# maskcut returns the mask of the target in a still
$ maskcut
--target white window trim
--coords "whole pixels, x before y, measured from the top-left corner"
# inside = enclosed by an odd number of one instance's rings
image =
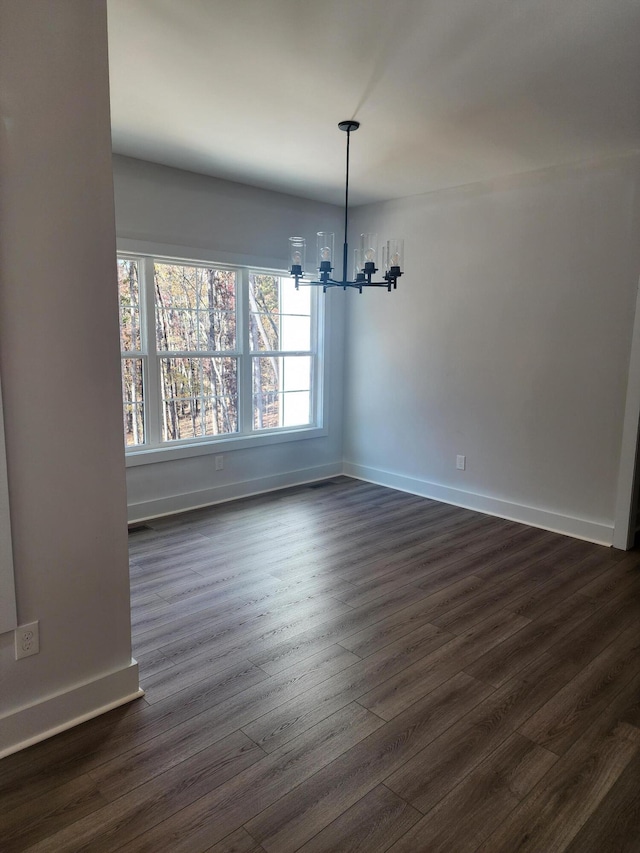
[[[126,468],[205,455],[210,455],[302,440],[322,438],[329,434],[326,416],[326,403],[329,393],[329,372],[324,343],[330,335],[329,317],[325,309],[325,301],[314,287],[315,309],[318,323],[312,324],[312,347],[316,348],[317,372],[313,378],[312,398],[316,419],[316,425],[266,430],[250,434],[200,437],[196,439],[165,442],[160,445],[141,445],[125,448]],[[268,259],[245,255],[214,252],[208,249],[154,243],[119,237],[117,241],[117,255],[149,260],[153,258],[165,262],[207,264],[236,270],[238,274],[238,294],[250,271],[285,276],[285,262],[280,259]],[[244,365],[249,374],[251,362],[248,344],[248,324],[244,323],[245,300],[239,295],[238,328],[242,330],[244,351],[247,356],[239,362]],[[143,360],[144,378],[147,383],[157,381],[157,377],[149,374],[157,374],[157,358],[153,358],[147,340]],[[156,311],[153,288],[145,287],[145,311]],[[145,418],[158,418],[159,414],[145,404]],[[243,401],[239,399],[239,417],[242,418]],[[147,335],[147,324],[143,323],[143,334]],[[247,416],[245,411],[244,420],[246,426]],[[241,429],[244,421],[239,419]]]

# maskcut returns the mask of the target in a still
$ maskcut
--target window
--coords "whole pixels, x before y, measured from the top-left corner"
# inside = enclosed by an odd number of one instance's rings
[[[155,262],[154,270],[156,350],[158,355],[161,397],[161,437],[164,442],[205,436],[226,435],[238,432],[238,394],[236,328],[236,272],[178,264]]]
[[[120,333],[122,357],[122,378],[125,437],[127,446],[145,444],[145,429],[143,383],[143,362],[141,338],[141,321],[139,275],[139,262],[136,260],[118,259],[118,278],[120,313]]]
[[[255,437],[314,428],[320,425],[319,403],[318,303],[316,289],[303,287],[296,292],[293,280],[278,273],[184,261],[120,255],[118,263],[124,430],[126,449],[139,451],[215,442],[222,439]]]
[[[249,280],[250,320],[250,345],[252,356],[253,407],[253,429],[258,430],[277,427],[291,427],[309,424],[311,420],[311,396],[313,369],[311,334],[311,288],[306,288],[296,291],[291,280],[272,275],[250,273]]]

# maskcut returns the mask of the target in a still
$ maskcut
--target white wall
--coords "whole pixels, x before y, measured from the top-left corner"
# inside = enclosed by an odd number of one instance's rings
[[[171,250],[192,249],[195,258],[199,249],[215,253],[220,261],[254,264],[267,267],[287,268],[288,237],[296,233],[306,237],[310,262],[314,260],[316,230],[340,230],[341,216],[340,208],[173,169],[117,155],[113,160],[118,238],[129,247],[151,248],[154,243]],[[133,520],[332,475],[342,470],[342,383],[344,294],[330,293],[325,297],[329,332],[325,348],[328,370],[326,436],[249,449],[213,451],[225,453],[224,471],[214,471],[213,454],[127,468],[129,519]]]
[[[137,667],[131,663],[124,462],[121,433],[117,303],[114,282],[115,231],[111,169],[105,0],[31,0],[27,3],[0,0],[0,349],[18,618],[21,623],[40,620],[40,654],[15,662],[12,632],[0,635],[0,755],[138,694]]]
[[[379,291],[349,299],[346,363],[345,459],[347,472],[449,501],[606,542],[611,541],[631,339],[639,271],[640,221],[638,202],[640,160],[635,156],[598,164],[562,168],[359,208],[355,230],[406,237],[406,272],[394,295]],[[456,454],[467,456],[467,471],[456,471]]]
[[[14,629],[17,625],[17,613],[15,595],[15,588],[9,500],[3,414],[2,394],[0,386],[0,634]]]

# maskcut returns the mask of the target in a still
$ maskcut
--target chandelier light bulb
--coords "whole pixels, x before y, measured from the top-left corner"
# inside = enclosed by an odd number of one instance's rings
[[[334,250],[334,233],[330,232],[317,232],[317,256],[318,260],[317,264],[318,270],[322,273],[329,274],[333,268]]]
[[[378,239],[377,234],[373,233],[361,234],[360,248],[361,246],[361,256],[365,267],[364,272],[372,274],[375,270],[378,247]]]
[[[302,237],[289,237],[291,274],[301,276],[304,272],[305,258],[306,240]]]
[[[394,270],[395,271],[401,270],[403,265],[404,245],[403,239],[391,238],[387,241],[386,248],[386,257],[387,263],[385,267],[386,271]]]

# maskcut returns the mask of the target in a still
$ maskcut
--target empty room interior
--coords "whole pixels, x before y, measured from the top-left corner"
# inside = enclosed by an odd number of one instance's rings
[[[640,575],[637,454],[640,413],[640,6],[636,0],[396,0],[0,0],[0,850],[4,853],[515,853],[638,853],[640,846]]]

